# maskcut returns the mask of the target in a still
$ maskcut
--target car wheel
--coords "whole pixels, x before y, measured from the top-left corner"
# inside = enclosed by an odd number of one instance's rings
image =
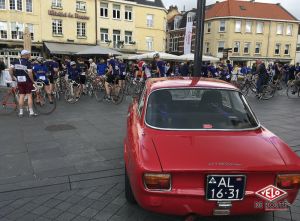
[[[130,183],[129,176],[128,178],[127,172],[125,167],[125,195],[126,199],[129,203],[134,204],[136,203],[135,197],[134,197]]]

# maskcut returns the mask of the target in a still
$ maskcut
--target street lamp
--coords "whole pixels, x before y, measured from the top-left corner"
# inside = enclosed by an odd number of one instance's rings
[[[197,17],[196,26],[196,33],[195,46],[194,67],[194,71],[193,76],[197,77],[201,76],[202,70],[202,62],[203,48],[204,30],[205,12],[206,0],[198,0],[197,5],[197,10],[196,19]]]

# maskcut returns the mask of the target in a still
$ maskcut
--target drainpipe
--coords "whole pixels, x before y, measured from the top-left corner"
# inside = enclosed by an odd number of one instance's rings
[[[271,29],[272,21],[270,21],[269,28],[268,38],[267,47],[267,53],[266,57],[268,58],[268,57],[269,53],[270,38],[271,33]],[[269,62],[269,58],[268,60],[268,64]]]
[[[98,7],[97,1],[99,0],[95,0],[95,42],[96,40],[95,45],[97,45],[98,41],[98,10],[97,7],[98,9],[97,5]]]

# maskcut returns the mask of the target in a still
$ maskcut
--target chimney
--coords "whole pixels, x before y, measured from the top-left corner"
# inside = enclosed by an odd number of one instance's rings
[[[281,3],[276,3],[276,5],[281,6]]]
[[[251,3],[252,1],[252,3],[256,1],[254,0],[250,0]]]

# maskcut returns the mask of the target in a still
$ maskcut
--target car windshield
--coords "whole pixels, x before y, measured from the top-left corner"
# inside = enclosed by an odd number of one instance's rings
[[[151,93],[148,100],[146,115],[146,123],[151,127],[162,129],[168,129],[191,130],[197,129],[214,130],[216,129],[223,130],[249,129],[258,127],[258,123],[255,117],[250,110],[244,98],[239,92],[231,90],[213,89],[200,89],[167,89],[157,90]]]

